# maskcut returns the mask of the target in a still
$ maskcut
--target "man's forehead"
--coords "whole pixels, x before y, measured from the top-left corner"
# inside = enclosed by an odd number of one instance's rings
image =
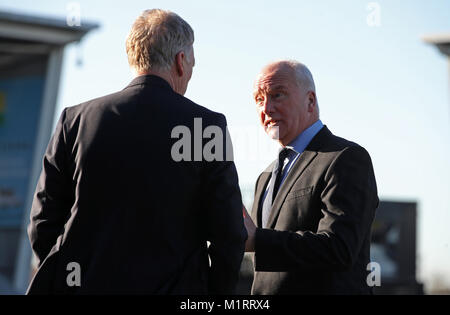
[[[282,71],[278,71],[274,72],[266,73],[268,72],[262,72],[257,78],[254,84],[255,93],[261,90],[276,89],[280,89],[287,88],[290,84],[293,79],[289,72]]]
[[[278,83],[280,84],[274,83],[273,84],[269,82],[269,83],[266,84],[266,83],[259,84],[254,86],[254,94],[256,94],[262,91],[271,91],[287,89],[288,88],[288,84]]]

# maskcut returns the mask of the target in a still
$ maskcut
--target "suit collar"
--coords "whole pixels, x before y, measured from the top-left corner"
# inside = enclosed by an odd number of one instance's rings
[[[317,152],[313,151],[309,151],[305,150],[300,156],[293,166],[289,173],[287,175],[283,184],[280,188],[273,202],[267,225],[267,227],[273,229],[274,227],[283,203],[287,195],[291,189],[294,183],[297,179],[316,156]]]
[[[145,85],[158,86],[173,91],[172,87],[170,85],[167,81],[160,77],[155,75],[142,75],[135,78],[129,83],[125,89],[138,85]]]
[[[319,151],[329,140],[333,135],[327,127],[325,124],[322,128],[315,136],[308,145],[305,150],[306,151]]]

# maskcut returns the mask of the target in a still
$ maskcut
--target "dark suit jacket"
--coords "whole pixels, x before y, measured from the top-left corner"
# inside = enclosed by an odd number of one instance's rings
[[[167,82],[157,76],[138,76],[124,90],[64,110],[46,152],[31,211],[31,221],[28,231],[32,247],[39,261],[39,269],[29,288],[29,293],[36,293],[123,294],[218,294],[234,292],[247,235],[242,218],[242,204],[235,164],[231,161],[173,161],[171,154],[172,145],[180,139],[170,137],[174,126],[187,126],[192,132],[191,144],[194,144],[194,118],[202,118],[202,126],[215,125],[220,127],[225,139],[226,117],[198,105],[173,91]],[[77,262],[81,268],[81,286],[67,286],[66,279],[73,269],[66,270],[70,262]],[[208,250],[207,241],[211,243]]]
[[[316,135],[292,167],[274,200],[268,223],[268,229],[257,228],[255,239],[255,253],[254,257],[255,275],[252,290],[252,294],[366,294],[372,292],[366,283],[366,278],[369,273],[366,269],[370,259],[371,226],[378,203],[377,191],[374,173],[370,157],[366,150],[357,144],[335,136],[325,126]],[[274,162],[257,179],[252,217],[257,226],[261,226],[262,195],[269,181]]]

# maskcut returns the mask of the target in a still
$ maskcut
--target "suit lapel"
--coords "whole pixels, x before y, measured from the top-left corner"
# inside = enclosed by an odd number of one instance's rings
[[[311,142],[292,167],[281,187],[273,203],[270,215],[268,221],[268,228],[274,229],[274,227],[283,203],[290,190],[297,179],[316,156],[321,147],[333,136],[326,125],[325,125],[311,141]],[[262,207],[261,200],[271,176],[272,169],[276,162],[273,162],[261,175],[257,184],[251,215],[253,222],[259,227],[261,227],[261,221],[262,217],[261,212]]]
[[[271,211],[269,217],[267,227],[273,229],[275,225],[277,219],[282,205],[287,195],[291,189],[293,185],[297,179],[303,172],[318,153],[314,151],[304,151],[292,167],[285,180],[279,190],[274,200]]]
[[[262,207],[260,205],[262,197],[263,196],[268,183],[271,177],[271,171],[268,172],[266,171],[261,174],[261,175],[257,184],[255,195],[255,199],[253,203],[252,211],[251,216],[253,221],[257,227],[261,227],[262,223],[261,222],[262,218],[261,211]]]

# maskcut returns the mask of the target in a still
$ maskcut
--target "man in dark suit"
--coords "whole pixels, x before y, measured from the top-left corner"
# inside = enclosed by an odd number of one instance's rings
[[[28,230],[32,247],[37,257],[39,268],[29,288],[28,293],[122,294],[229,294],[234,292],[247,236],[242,216],[242,202],[234,163],[223,158],[209,159],[179,159],[173,146],[179,141],[174,133],[175,128],[182,126],[194,134],[194,119],[200,119],[203,127],[214,126],[224,140],[226,136],[226,121],[224,116],[202,107],[183,97],[190,79],[195,60],[192,48],[194,37],[191,27],[175,13],[161,10],[146,10],[135,22],[127,40],[127,51],[129,62],[137,76],[124,90],[64,110],[46,152],[31,211],[31,222]],[[195,143],[199,139],[190,139],[187,144]]]
[[[357,144],[335,136],[320,121],[314,83],[310,71],[302,64],[295,61],[278,61],[270,64],[263,69],[255,84],[255,97],[261,121],[266,133],[281,144],[282,148],[277,159],[260,175],[256,183],[254,204],[251,217],[245,215],[245,222],[248,232],[247,251],[254,252],[255,275],[252,290],[252,294],[370,294],[371,290],[366,281],[370,256],[371,226],[378,203],[377,191],[374,173],[370,157],[366,150]]]

